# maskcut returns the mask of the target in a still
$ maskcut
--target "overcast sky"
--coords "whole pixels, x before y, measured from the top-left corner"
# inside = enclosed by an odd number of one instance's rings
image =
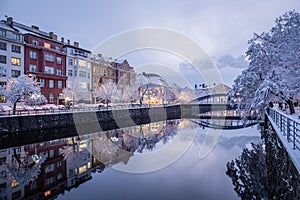
[[[254,32],[259,33],[270,30],[274,23],[275,18],[281,15],[286,11],[294,9],[299,13],[300,5],[300,0],[265,0],[261,1],[247,0],[167,0],[164,1],[158,0],[117,1],[113,0],[108,1],[94,0],[77,1],[71,0],[53,0],[49,1],[31,0],[20,1],[18,0],[0,0],[0,8],[1,18],[5,19],[4,15],[13,17],[17,21],[29,25],[33,24],[39,26],[41,30],[52,31],[60,37],[74,41],[78,41],[81,47],[93,50],[100,43],[108,38],[121,32],[137,28],[150,27],[159,27],[173,30],[193,39],[206,51],[209,57],[220,57],[224,55],[229,54],[236,56],[243,54],[247,48],[247,42],[252,36]],[[144,64],[143,56],[136,57],[132,55],[130,56],[130,63],[136,66]],[[171,61],[168,65],[173,65]]]

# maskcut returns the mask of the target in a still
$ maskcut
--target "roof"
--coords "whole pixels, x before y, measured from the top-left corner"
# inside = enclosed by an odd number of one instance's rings
[[[0,23],[0,28],[15,32],[17,32],[19,31],[13,28],[7,24],[6,24],[4,20],[1,20]]]

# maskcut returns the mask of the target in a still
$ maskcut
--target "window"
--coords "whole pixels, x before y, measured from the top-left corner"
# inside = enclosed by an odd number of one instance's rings
[[[83,173],[87,171],[87,166],[86,165],[82,165],[84,166],[79,167],[79,174]]]
[[[79,71],[79,77],[86,77],[86,72],[84,71]]]
[[[57,87],[60,89],[64,88],[63,87],[63,82],[60,80],[58,80],[58,81],[57,85],[58,83]]]
[[[72,76],[73,75],[73,71],[72,70],[68,70],[68,76]]]
[[[13,188],[18,186],[19,184],[20,183],[15,180],[13,180],[11,184],[12,189]]]
[[[45,66],[45,73],[50,74],[54,74],[54,68],[53,67]]]
[[[31,51],[30,52],[30,58],[33,59],[37,59],[37,52]]]
[[[6,31],[1,29],[0,30],[0,36],[2,37],[6,37]]]
[[[29,69],[30,72],[37,72],[37,66],[34,64],[30,64]]]
[[[16,58],[12,57],[11,60],[11,64],[14,65],[20,66],[21,64],[21,59],[20,58]]]
[[[2,55],[0,55],[0,63],[6,64],[6,56]]]
[[[52,175],[52,177],[46,179],[45,182],[46,187],[47,186],[53,184],[55,180],[55,179]]]
[[[52,158],[54,157],[54,149],[50,149],[52,150],[49,150],[49,156],[47,157]]]
[[[38,182],[34,181],[30,184],[30,190],[33,190],[37,188],[37,183]]]
[[[18,70],[11,70],[11,76],[15,78],[19,77],[20,75],[20,71]]]
[[[51,165],[47,165],[45,168],[45,173],[46,173],[50,172],[54,170],[55,166],[54,164],[49,164]]]
[[[48,43],[44,42],[44,47],[46,48],[50,48],[52,46]]]
[[[54,88],[54,80],[49,80],[49,88]]]
[[[77,77],[77,70],[74,70],[74,76]]]
[[[58,172],[57,176],[57,180],[61,179],[62,177],[62,172]]]
[[[32,40],[32,44],[35,46],[38,46],[39,44],[40,43],[36,40]]]
[[[60,47],[58,46],[57,46],[54,48],[58,51],[60,51]]]
[[[46,53],[45,54],[45,60],[47,61],[54,62],[54,55]]]
[[[45,79],[40,79],[40,87],[45,87]]]
[[[57,163],[57,167],[61,167],[62,165],[62,161],[58,161]]]
[[[21,47],[20,46],[12,45],[12,52],[17,53],[21,53]]]
[[[62,58],[61,57],[57,57],[56,60],[57,64],[62,64]]]
[[[68,60],[68,65],[73,66],[74,64],[74,60],[70,58]]]
[[[21,38],[20,35],[21,34],[13,33],[13,39],[15,40],[19,40],[19,42]]]
[[[78,65],[81,67],[87,67],[87,62],[84,60],[79,59],[78,61]]]
[[[0,77],[6,77],[6,68],[4,66],[0,66]],[[1,83],[1,82],[0,82]],[[1,84],[0,84],[1,85]]]
[[[90,73],[87,73],[87,78],[90,79]]]
[[[0,103],[6,103],[7,101],[5,95],[0,95]],[[2,164],[1,159],[0,160],[0,164]]]
[[[90,69],[91,67],[91,63],[89,61],[87,64],[87,68]]]
[[[49,93],[49,102],[54,102],[54,93]]]
[[[0,42],[0,50],[5,50],[6,52],[6,43],[2,42]]]
[[[13,193],[12,194],[12,198],[13,200],[18,199],[21,197],[21,190],[19,190]]]
[[[57,69],[57,74],[58,76],[62,76],[63,75],[62,70],[63,69]]]

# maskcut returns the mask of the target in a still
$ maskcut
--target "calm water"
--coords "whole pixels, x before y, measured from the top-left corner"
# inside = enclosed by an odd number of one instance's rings
[[[124,129],[91,134],[34,144],[13,148],[0,150],[0,170],[2,175],[0,181],[0,199],[46,199],[50,198],[65,199],[177,199],[239,199],[234,190],[231,180],[226,174],[226,163],[238,157],[244,148],[250,147],[250,143],[261,143],[260,134],[255,126],[243,129],[221,131],[201,127],[193,122],[186,120],[176,120],[148,124]]]

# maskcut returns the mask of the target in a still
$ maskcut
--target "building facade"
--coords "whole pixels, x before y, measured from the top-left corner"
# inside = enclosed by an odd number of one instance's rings
[[[7,21],[3,20],[0,23],[0,85],[6,85],[7,83],[8,78],[16,78],[22,74],[24,74],[24,45],[23,40],[24,42],[23,36],[19,31],[11,26],[12,22],[9,18]],[[5,103],[6,101],[5,97],[1,95],[0,100],[1,103]]]
[[[73,45],[70,44],[70,40],[67,40],[67,43],[64,44],[64,50],[67,55],[67,62],[66,66],[68,79],[67,82],[67,86],[73,93],[73,102],[82,103],[92,103],[92,72],[91,55],[90,51],[79,47],[79,43],[75,41]],[[62,37],[62,41],[64,40]]]
[[[24,73],[28,75],[36,78],[40,84],[41,92],[46,98],[49,103],[57,104],[59,95],[66,86],[66,82],[67,78],[66,73],[66,55],[63,48],[63,43],[57,40],[57,36],[52,32],[48,33],[39,29],[39,27],[33,25],[30,27],[20,23],[13,21],[12,18],[8,18],[7,21],[13,27],[19,31],[23,35],[25,44],[24,63]]]

